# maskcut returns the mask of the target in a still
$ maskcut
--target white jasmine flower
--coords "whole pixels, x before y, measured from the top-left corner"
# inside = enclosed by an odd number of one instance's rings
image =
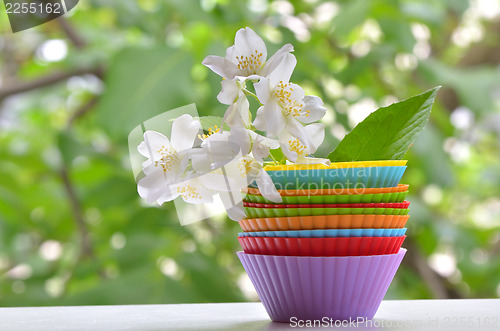
[[[285,45],[266,61],[267,57],[267,50],[264,42],[252,29],[248,28],[238,30],[235,37],[235,44],[227,49],[225,57],[215,56],[207,56],[202,63],[220,76],[227,79],[232,79],[237,76],[246,77],[253,80],[259,76],[265,77],[274,71],[281,63],[288,53],[293,52],[293,47],[290,43]]]
[[[304,145],[301,141],[290,134],[285,129],[280,135],[279,139],[281,148],[287,159],[295,163],[305,164],[316,163],[322,163],[328,165],[330,164],[330,160],[326,159],[308,157],[308,155],[314,153],[324,140],[325,133],[323,124],[317,123],[304,126],[304,130],[311,141],[311,148]]]
[[[296,138],[313,153],[315,149],[312,139],[304,128],[303,123],[311,123],[320,120],[324,115],[326,110],[321,99],[315,96],[306,96],[302,88],[298,85],[281,80],[277,81],[274,77],[262,79],[254,86],[259,100],[264,104],[258,109],[256,118],[253,124],[258,129],[266,132],[269,137],[278,137],[284,130]]]

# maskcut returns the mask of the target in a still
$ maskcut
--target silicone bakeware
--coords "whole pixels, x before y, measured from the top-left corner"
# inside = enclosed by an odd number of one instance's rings
[[[359,229],[329,229],[307,230],[283,231],[271,231],[249,232],[244,232],[238,233],[238,237],[277,237],[300,238],[323,238],[346,237],[392,237],[405,235],[407,228],[392,228],[388,229],[378,228],[369,228],[365,229],[361,228]]]
[[[323,195],[301,196],[282,196],[282,204],[327,204],[350,203],[381,203],[402,202],[407,197],[408,191],[403,192],[381,193],[374,194],[340,195]],[[260,203],[271,204],[273,202],[260,195],[245,194],[244,201],[254,203]]]
[[[327,238],[294,238],[272,237],[237,237],[245,253],[253,254],[274,255],[299,256],[350,256],[371,255],[392,254],[397,253],[403,242],[406,236],[400,236],[396,237],[349,237]]]
[[[397,186],[407,166],[389,166],[385,167],[365,167],[343,168],[329,168],[267,171],[277,190],[318,189],[343,189],[356,188],[360,189],[382,187],[392,187]],[[256,187],[255,181],[249,186]]]
[[[332,215],[350,215],[348,214],[357,215],[363,214],[386,215],[407,215],[410,209],[398,208],[266,208],[244,207],[245,215],[249,218],[281,217],[309,216]]]
[[[393,187],[373,188],[363,188],[341,189],[316,189],[282,190],[278,190],[278,192],[282,197],[287,196],[302,196],[325,195],[352,195],[367,194],[388,193],[408,191],[409,186],[408,184],[399,184]],[[261,191],[257,188],[247,187],[241,191],[244,193],[255,195],[261,195]]]
[[[408,201],[397,203],[371,203],[349,204],[277,204],[273,203],[269,204],[263,204],[247,202],[243,202],[243,207],[266,208],[312,208],[310,209],[319,208],[409,208],[410,202]]]
[[[408,215],[375,215],[331,215],[309,216],[283,217],[273,217],[245,219],[238,222],[243,231],[275,231],[298,230],[331,229],[364,228],[403,228],[406,224],[410,216]]]
[[[375,161],[363,161],[341,162],[336,162],[332,163],[328,166],[323,164],[302,164],[280,165],[268,165],[264,167],[264,170],[269,171],[294,170],[303,170],[326,169],[338,169],[345,168],[368,167],[397,166],[404,166],[407,164],[407,160],[377,160]]]
[[[360,317],[368,320],[373,318],[407,250],[403,248],[396,254],[365,256],[333,257],[310,257],[257,255],[238,252],[237,254],[272,321],[290,323],[290,318],[294,317],[301,320],[319,320],[326,317],[336,320],[343,320],[356,319]]]

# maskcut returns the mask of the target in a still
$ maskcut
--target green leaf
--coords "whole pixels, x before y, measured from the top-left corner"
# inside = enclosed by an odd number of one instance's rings
[[[328,157],[333,162],[359,161],[378,160],[393,160],[402,159],[420,131],[423,129],[428,120],[436,94],[440,87],[436,87],[421,94],[391,105],[387,107],[380,108],[371,114],[364,120],[360,123],[341,141],[337,147]]]

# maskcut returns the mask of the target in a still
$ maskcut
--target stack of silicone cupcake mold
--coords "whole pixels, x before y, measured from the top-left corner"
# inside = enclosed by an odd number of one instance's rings
[[[401,247],[406,235],[406,224],[408,220],[409,202],[405,201],[408,191],[408,185],[398,184],[406,168],[406,161],[367,161],[359,162],[334,163],[330,166],[316,165],[269,166],[265,167],[282,198],[279,204],[266,199],[256,187],[249,186],[243,193],[246,219],[239,222],[243,232],[237,237],[243,249],[238,255],[271,319],[278,322],[290,322],[291,317],[302,319],[318,319],[325,318],[344,319],[361,317],[369,319],[373,317],[387,290],[406,251]]]

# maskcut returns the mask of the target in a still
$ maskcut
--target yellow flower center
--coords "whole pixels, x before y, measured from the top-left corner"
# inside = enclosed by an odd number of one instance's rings
[[[158,153],[163,156],[159,160],[155,161],[155,167],[161,166],[164,172],[166,172],[172,169],[173,165],[179,162],[179,158],[175,152],[176,151],[172,148],[168,149],[164,146],[162,146],[158,151]]]
[[[301,155],[307,156],[306,152],[306,148],[297,138],[293,138],[288,141],[289,145],[289,150],[293,152],[297,153],[298,156],[303,156]]]
[[[200,135],[199,133],[198,137],[199,139],[204,140],[206,139],[212,135],[219,132],[220,130],[217,125],[214,125],[214,128],[208,128],[208,130],[207,134]]]
[[[197,199],[201,199],[201,197],[197,189],[194,187],[188,184],[182,187],[177,187],[177,193],[179,193],[182,197],[186,199],[188,198]]]
[[[238,166],[241,172],[241,176],[244,177],[249,173],[251,172],[252,168],[252,160],[250,159],[242,159],[239,164]]]
[[[284,83],[281,81],[277,86],[273,92],[274,97],[278,99],[278,102],[281,106],[286,117],[287,116],[301,116],[310,117],[310,110],[303,110],[304,103],[300,101],[294,100],[291,97],[292,92],[294,91],[290,83]]]
[[[246,70],[248,73],[253,74],[257,73],[257,71],[261,68],[263,61],[262,56],[263,58],[263,54],[258,52],[259,51],[255,50],[255,53],[251,53],[249,57],[247,56],[236,56],[236,58],[238,62],[238,69],[242,70]]]

